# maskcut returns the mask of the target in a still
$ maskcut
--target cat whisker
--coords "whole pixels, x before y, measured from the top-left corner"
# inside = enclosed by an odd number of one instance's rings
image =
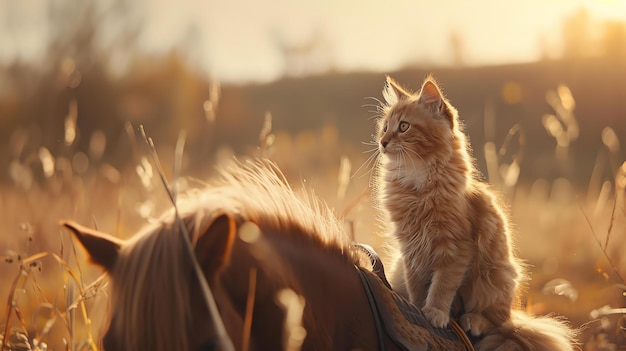
[[[351,178],[354,178],[363,169],[369,169],[370,173],[373,169],[371,166],[377,162],[378,156],[379,155],[378,151],[376,151],[370,155],[352,175]]]
[[[366,142],[360,142],[364,145],[372,146],[376,146],[377,148],[378,143],[375,141],[370,141]]]
[[[377,121],[385,118],[385,114],[381,112],[371,111],[372,110],[368,111],[370,114],[367,118],[368,121],[372,121],[373,120],[377,122]]]
[[[361,107],[374,107],[374,111],[381,114],[385,112],[385,110],[386,110],[384,106],[368,104],[364,104],[366,105],[361,105]]]
[[[364,98],[366,99],[375,100],[373,101],[377,102],[378,106],[385,106],[386,104],[384,103],[379,99],[375,97],[371,97],[372,96]]]
[[[376,147],[375,148],[369,149],[362,152],[362,153],[366,154],[364,153],[370,153],[375,152],[379,149]]]
[[[378,110],[382,110],[381,106],[378,104],[364,104],[360,106],[363,107],[374,107]]]
[[[375,114],[377,116],[383,117],[382,116],[384,115],[384,111],[380,110],[381,109],[371,110],[371,109],[367,111],[367,112]]]
[[[373,107],[376,109],[374,110],[370,110],[367,112],[374,113],[376,117],[383,117],[385,114],[387,109],[387,105],[380,100],[374,97],[367,98],[373,100],[377,103],[375,104],[365,104],[360,107]]]
[[[369,183],[370,185],[375,184],[375,179],[374,179],[376,171],[374,170],[377,170],[381,160],[381,154],[380,152],[376,152],[376,157],[372,166],[370,170],[370,174]]]
[[[371,165],[375,165],[378,160],[379,152],[378,148],[377,148],[366,151],[367,152],[373,152],[361,165],[352,175],[351,178],[352,180],[364,167],[369,169],[370,174],[371,174],[374,167],[370,167]]]

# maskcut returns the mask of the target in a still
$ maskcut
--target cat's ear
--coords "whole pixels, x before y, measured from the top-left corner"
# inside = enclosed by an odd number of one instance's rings
[[[447,104],[441,90],[434,79],[429,76],[424,82],[421,89],[418,100],[418,103],[426,107],[437,114],[437,115],[445,118],[453,127],[454,123],[454,115]]]
[[[418,101],[422,104],[436,108],[438,110],[440,110],[444,102],[443,96],[440,89],[435,81],[432,77],[428,77],[424,82],[421,89]]]
[[[389,76],[386,76],[386,81],[385,86],[383,90],[383,96],[387,104],[391,106],[398,102],[399,100],[410,96],[410,94],[397,83],[394,79]]]

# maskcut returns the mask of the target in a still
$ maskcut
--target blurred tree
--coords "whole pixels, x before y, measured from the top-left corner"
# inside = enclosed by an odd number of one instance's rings
[[[81,68],[90,64],[107,67],[118,52],[133,54],[136,49],[139,36],[145,20],[136,3],[125,0],[112,0],[105,3],[87,2],[76,0],[61,0],[48,3],[47,15],[50,32],[50,39],[48,47],[48,57],[52,60],[69,56],[74,59]]]
[[[579,58],[589,55],[591,43],[590,40],[590,18],[588,12],[585,8],[581,7],[571,16],[565,19],[562,29],[563,45],[563,57],[567,59],[575,58]]]
[[[457,67],[462,67],[465,63],[465,55],[462,35],[457,32],[452,32],[449,38],[452,51],[452,64]]]
[[[624,63],[626,60],[626,23],[617,21],[609,21],[604,24],[604,31],[602,41],[603,56],[606,58],[615,62]]]
[[[219,85],[211,82],[196,67],[202,60],[203,53],[197,46],[201,32],[191,26],[181,40],[167,54],[149,55],[139,50],[144,21],[141,4],[125,0],[112,0],[105,2],[85,2],[77,0],[60,0],[45,4],[45,25],[48,29],[45,41],[45,55],[35,60],[24,60],[17,55],[10,64],[0,67],[0,82],[4,88],[0,95],[0,167],[14,161],[37,170],[37,154],[42,146],[56,157],[71,159],[78,153],[89,156],[91,165],[97,165],[101,161],[122,168],[134,157],[132,136],[129,137],[128,121],[137,128],[141,123],[164,153],[164,162],[168,162],[179,131],[187,130],[187,152],[207,162],[217,138],[212,138],[214,117],[208,118],[207,113],[215,113],[218,107]],[[9,22],[0,13],[0,29]],[[15,41],[21,40],[19,30],[13,30]],[[7,172],[0,172],[0,181],[7,179]]]
[[[123,128],[123,121],[116,106],[118,95],[114,80],[110,73],[112,58],[121,52],[130,57],[136,46],[142,23],[141,18],[134,3],[124,0],[114,0],[104,3],[69,0],[41,3],[46,8],[41,11],[45,22],[37,24],[46,28],[45,34],[37,39],[45,48],[41,57],[28,59],[16,52],[11,62],[0,68],[3,78],[11,88],[0,96],[0,164],[5,164],[13,159],[24,160],[29,158],[43,145],[56,155],[71,156],[67,153],[88,149],[91,136],[104,131],[110,146],[116,144]],[[12,41],[16,43],[26,40],[14,22],[33,23],[32,18],[27,18],[30,14],[19,10],[18,0],[9,0],[6,9],[12,9],[15,13],[3,17],[0,26],[9,30]],[[16,142],[12,134],[25,132],[27,136],[23,145],[16,151],[11,142]],[[79,131],[75,138],[69,140],[64,136],[69,127]],[[75,117],[71,116],[71,105],[76,106]],[[73,123],[67,123],[67,118],[74,118]],[[7,175],[1,173],[0,180]]]
[[[286,74],[290,76],[300,76],[320,74],[328,72],[332,69],[332,47],[328,39],[321,30],[315,30],[307,39],[300,41],[289,40],[275,33],[274,38],[276,47],[284,61],[284,69]]]

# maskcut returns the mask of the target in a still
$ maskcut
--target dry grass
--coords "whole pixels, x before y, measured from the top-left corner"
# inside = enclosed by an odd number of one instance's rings
[[[2,231],[0,273],[0,297],[7,302],[0,308],[3,350],[97,350],[106,323],[108,306],[107,279],[98,268],[87,263],[81,249],[75,247],[69,235],[56,224],[60,218],[71,218],[123,237],[129,236],[140,226],[168,206],[167,198],[148,152],[136,146],[133,166],[120,170],[103,163],[91,162],[86,153],[75,151],[72,157],[60,157],[42,149],[32,155],[24,155],[11,161],[12,183],[3,185],[0,194],[0,227]],[[589,166],[594,172],[587,189],[576,189],[568,179],[563,178],[552,181],[537,179],[531,184],[519,184],[519,175],[524,166],[524,136],[519,127],[513,126],[502,146],[495,145],[492,134],[484,147],[489,181],[502,192],[518,235],[517,243],[519,254],[529,262],[532,278],[527,287],[526,309],[535,313],[556,313],[568,317],[575,326],[585,326],[581,339],[585,350],[613,350],[626,348],[626,284],[622,278],[626,268],[626,257],[622,253],[625,244],[626,212],[624,193],[626,186],[626,164],[621,164],[619,141],[609,127],[602,133],[605,149],[598,151],[598,162]],[[353,167],[367,162],[361,146],[342,143],[333,126],[294,135],[272,130],[272,119],[268,112],[261,133],[257,155],[268,156],[277,162],[291,181],[312,188],[341,215],[355,240],[373,245],[385,259],[384,243],[376,222],[376,214],[369,199],[370,165],[350,178]],[[544,127],[555,139],[555,162],[569,162],[570,146],[577,139],[577,124],[573,111],[575,103],[567,87],[560,87],[546,96],[554,111],[543,118]],[[164,165],[173,165],[171,174],[184,173],[181,142]],[[213,123],[218,102],[216,96],[204,105],[208,123]],[[71,148],[75,132],[75,116],[70,115],[66,128],[66,141]],[[286,344],[296,350],[303,335],[293,332]],[[298,331],[298,310],[294,309],[290,330]],[[217,161],[232,154],[228,149],[215,150]],[[185,182],[176,182],[176,190],[184,190]],[[488,127],[493,116],[485,116]],[[286,291],[284,298],[293,300]],[[131,127],[129,137],[135,137]]]

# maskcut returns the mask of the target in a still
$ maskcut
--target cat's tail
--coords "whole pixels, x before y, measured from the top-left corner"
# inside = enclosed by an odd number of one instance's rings
[[[571,351],[576,350],[576,343],[575,339],[578,333],[576,329],[571,328],[567,322],[558,318],[546,316],[533,316],[521,311],[512,311],[511,320],[503,324],[482,339],[476,346],[476,351],[519,351],[525,350],[540,351]]]

